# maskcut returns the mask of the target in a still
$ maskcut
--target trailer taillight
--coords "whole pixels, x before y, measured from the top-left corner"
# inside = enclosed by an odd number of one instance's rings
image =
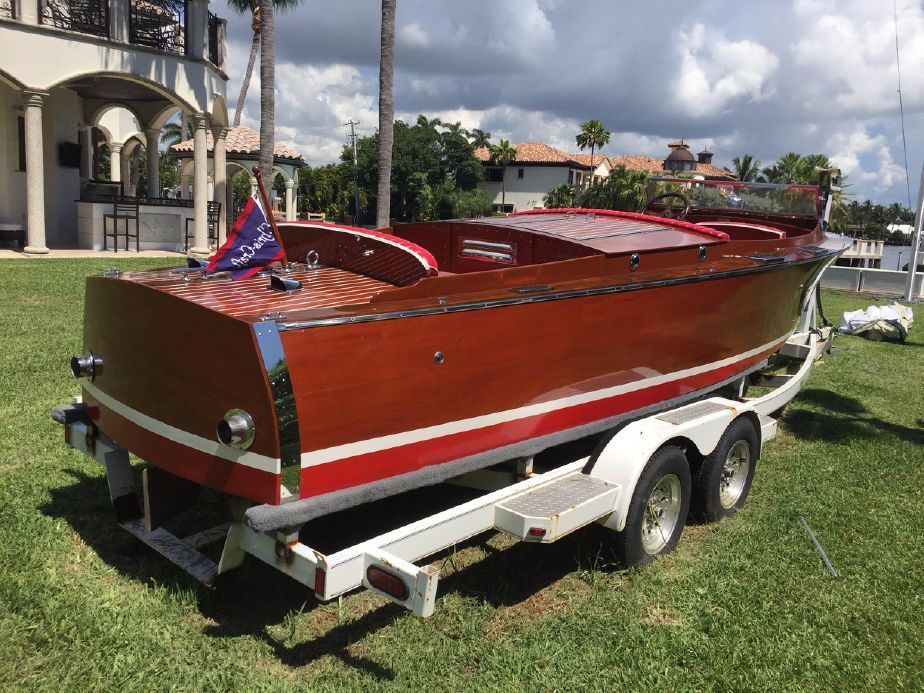
[[[315,573],[314,590],[316,595],[323,596],[324,592],[326,576],[326,572],[324,568],[318,566]]]
[[[527,531],[528,538],[536,539],[540,539],[544,538],[547,532],[546,528],[540,527],[532,527]]]
[[[366,574],[367,579],[370,585],[399,601],[406,601],[410,595],[410,591],[406,584],[400,577],[377,566],[373,565],[368,567]]]

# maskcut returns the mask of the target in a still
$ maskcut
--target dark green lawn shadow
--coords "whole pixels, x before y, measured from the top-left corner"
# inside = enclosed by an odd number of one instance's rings
[[[802,390],[780,419],[788,430],[798,437],[808,440],[823,440],[844,445],[858,439],[877,438],[884,434],[918,445],[924,445],[924,428],[918,420],[918,428],[909,427],[869,415],[867,408],[859,400],[824,389],[811,388]],[[807,405],[813,409],[803,408],[798,405]]]

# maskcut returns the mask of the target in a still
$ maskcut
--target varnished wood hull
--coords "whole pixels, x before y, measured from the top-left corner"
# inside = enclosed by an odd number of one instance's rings
[[[808,287],[833,254],[792,248],[779,264],[741,260],[754,247],[743,244],[723,258],[705,264],[697,247],[650,256],[645,273],[630,271],[626,257],[589,257],[480,275],[430,279],[373,297],[364,304],[332,308],[313,304],[294,317],[244,315],[239,302],[222,309],[226,285],[201,283],[199,303],[188,301],[194,282],[167,290],[145,277],[93,277],[88,282],[84,337],[86,349],[104,358],[102,373],[84,383],[84,400],[98,406],[100,429],[139,457],[178,476],[261,503],[278,504],[286,498],[283,483],[306,499],[358,489],[399,489],[438,481],[454,474],[602,430],[620,420],[695,396],[750,370],[778,348],[793,330]],[[236,451],[216,441],[215,424],[231,409],[245,409],[254,420],[257,435],[248,451]],[[268,360],[264,337],[268,329],[282,357]],[[280,383],[290,389],[285,410],[280,403]],[[801,244],[825,240],[817,230]],[[444,285],[458,288],[445,296],[435,293]],[[294,459],[286,447],[297,440]]]

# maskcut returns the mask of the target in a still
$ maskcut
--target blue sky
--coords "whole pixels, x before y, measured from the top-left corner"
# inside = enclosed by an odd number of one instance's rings
[[[721,0],[625,2],[578,0],[397,0],[395,103],[397,117],[412,121],[420,113],[492,132],[492,140],[543,141],[571,152],[580,121],[598,117],[613,134],[604,153],[665,156],[667,141],[683,136],[695,151],[708,144],[718,165],[729,165],[733,157],[748,153],[768,164],[789,151],[827,154],[846,172],[854,198],[908,204],[898,106],[893,2],[889,0],[778,0],[762,3]],[[380,6],[378,0],[342,0],[322,3],[306,0],[300,8],[277,16],[277,138],[295,145],[312,165],[337,160],[347,131],[337,126],[353,117],[366,135],[376,127]],[[902,81],[912,197],[916,197],[924,152],[924,8],[918,0],[897,0]],[[250,43],[249,21],[214,5],[229,21],[228,101],[235,102]],[[259,101],[256,78],[243,115],[245,124],[257,125]]]

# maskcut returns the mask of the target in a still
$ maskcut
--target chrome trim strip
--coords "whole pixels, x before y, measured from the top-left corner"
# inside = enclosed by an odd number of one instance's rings
[[[721,272],[697,274],[675,279],[604,286],[590,289],[566,290],[540,294],[522,295],[515,297],[452,305],[445,305],[401,311],[395,311],[301,321],[280,322],[278,326],[279,331],[285,331],[343,324],[354,324],[404,318],[453,313],[549,301],[625,292],[726,278],[760,272],[773,271],[792,266],[818,262],[825,257],[834,258],[845,249],[790,262],[777,263]]]
[[[270,320],[254,323],[253,328],[273,397],[280,442],[280,458],[282,468],[300,464],[300,437],[297,412],[293,388],[284,351],[276,322]]]
[[[469,248],[497,249],[512,252],[514,248],[513,244],[509,243],[483,241],[474,239],[465,239],[463,242],[463,247]]]
[[[478,257],[501,261],[512,262],[513,258],[511,253],[498,252],[468,248],[464,248],[461,252],[461,256],[472,257]]]

